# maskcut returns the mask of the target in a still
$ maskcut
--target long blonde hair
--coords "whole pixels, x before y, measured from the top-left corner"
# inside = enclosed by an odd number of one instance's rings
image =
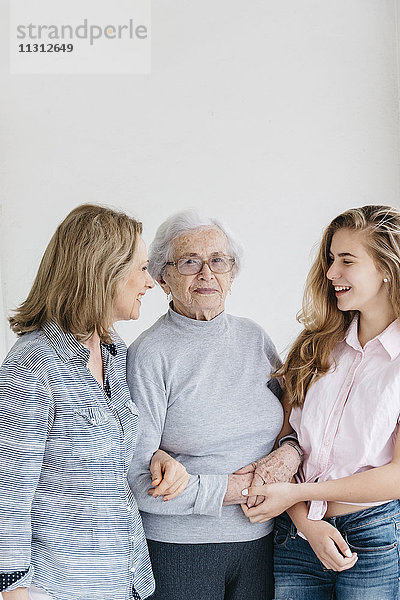
[[[142,232],[142,224],[124,213],[102,206],[90,204],[83,204],[71,211],[58,227],[45,250],[35,279],[28,297],[9,319],[11,329],[19,336],[39,327],[47,321],[54,321],[66,332],[71,333],[80,341],[87,341],[96,330],[102,342],[111,343],[110,331],[113,321],[113,306],[118,282],[127,275],[131,267],[139,234]]]
[[[394,207],[384,206],[366,206],[352,209],[341,214],[332,221],[324,232],[317,256],[307,277],[302,309],[296,319],[305,327],[294,343],[282,368],[277,371],[276,376],[284,376],[286,388],[292,405],[302,407],[308,387],[328,372],[332,365],[332,352],[336,344],[343,339],[355,312],[351,311],[343,312],[338,309],[333,287],[326,275],[330,265],[329,255],[332,238],[335,232],[342,228],[365,232],[365,244],[377,267],[388,280],[389,295],[396,317],[400,317],[400,211]]]

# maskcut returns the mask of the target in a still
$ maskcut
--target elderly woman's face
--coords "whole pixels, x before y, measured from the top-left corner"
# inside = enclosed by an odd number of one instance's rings
[[[171,293],[173,300],[173,306],[175,311],[188,317],[201,320],[210,320],[216,316],[224,310],[225,298],[232,284],[233,272],[220,274],[212,272],[205,262],[201,271],[194,275],[184,275],[178,272],[177,266],[169,265],[165,269],[162,286],[166,293]],[[196,257],[207,260],[218,255],[228,255],[227,239],[224,233],[218,228],[197,229],[176,238],[173,243],[173,255],[172,260],[176,262],[182,258],[188,257],[192,258]]]

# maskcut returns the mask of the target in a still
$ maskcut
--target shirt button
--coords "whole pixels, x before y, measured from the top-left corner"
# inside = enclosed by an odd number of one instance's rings
[[[126,478],[127,478],[128,474],[127,472],[123,472],[123,477]]]
[[[329,440],[326,440],[324,443],[325,446],[329,446],[330,443]]]
[[[130,542],[134,542],[135,541],[135,537],[134,536],[130,536],[129,539]]]
[[[127,505],[127,510],[129,513],[132,509],[133,508],[129,505]]]
[[[133,567],[132,567],[129,569],[131,573],[134,573],[135,572],[135,568]]]

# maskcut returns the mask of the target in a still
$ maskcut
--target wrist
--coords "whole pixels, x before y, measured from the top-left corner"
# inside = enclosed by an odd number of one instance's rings
[[[293,500],[292,505],[298,504],[298,503],[306,501],[310,499],[306,497],[307,495],[307,486],[310,484],[302,483],[291,483],[291,495],[290,495],[292,502]]]
[[[253,477],[253,472],[248,474],[228,474],[228,483],[227,488],[223,502],[223,506],[234,504],[241,504],[245,502],[246,498],[242,494],[242,490],[246,488],[250,487]]]

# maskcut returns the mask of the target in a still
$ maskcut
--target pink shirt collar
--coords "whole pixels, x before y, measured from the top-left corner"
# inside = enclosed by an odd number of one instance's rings
[[[382,332],[377,336],[368,342],[365,346],[366,347],[372,343],[379,342],[389,355],[392,361],[400,354],[400,327],[399,320],[396,319]],[[359,317],[356,315],[350,325],[344,340],[351,347],[358,351],[363,351],[358,338],[358,323]]]

